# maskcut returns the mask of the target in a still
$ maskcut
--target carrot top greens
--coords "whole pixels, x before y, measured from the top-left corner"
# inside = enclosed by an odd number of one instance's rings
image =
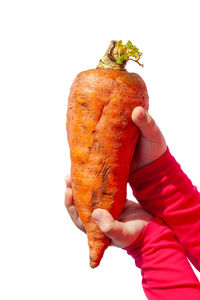
[[[130,60],[134,61],[140,65],[141,66],[143,66],[139,61],[142,54],[136,46],[132,44],[133,43],[129,40],[125,45],[122,44],[122,40],[119,40],[116,44],[115,48],[113,50],[113,56],[116,57],[116,63],[119,64],[123,64],[126,60],[126,63]]]
[[[109,47],[106,52],[102,59],[100,61],[97,67],[98,68],[110,69],[121,70],[125,70],[125,66],[128,61],[131,60],[137,63],[138,65],[143,66],[139,61],[142,54],[139,50],[130,40],[125,44],[122,43],[122,40],[116,41],[112,40]]]

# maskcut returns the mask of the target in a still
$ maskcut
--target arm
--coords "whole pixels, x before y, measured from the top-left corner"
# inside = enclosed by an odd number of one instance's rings
[[[184,173],[179,165],[170,153],[169,148],[159,159],[158,159],[144,167],[131,173],[130,176],[129,181],[135,196],[143,207],[152,214],[159,217],[162,217],[165,221],[174,231],[178,239],[182,244],[185,247],[187,255],[196,268],[200,271],[200,238],[199,234],[200,226],[200,195],[196,188]]]
[[[140,139],[136,149],[130,169],[130,176],[129,181],[134,193],[144,208],[148,210],[152,214],[163,218],[168,225],[174,230],[178,239],[183,245],[189,258],[196,268],[200,271],[200,240],[199,236],[200,220],[200,207],[199,203],[200,197],[198,192],[186,175],[183,172],[175,160],[170,154],[161,131],[149,113],[141,107],[136,107],[132,114],[132,120],[139,127],[141,134]]]
[[[189,299],[200,299],[200,285],[198,280],[191,268],[186,258],[183,247],[178,243],[172,231],[158,218],[153,218],[145,227],[138,239],[133,246],[126,249],[128,254],[134,258],[136,266],[141,269],[143,289],[148,299],[152,300],[161,299],[171,300],[176,299],[188,300]]]
[[[93,217],[100,228],[110,239],[113,246],[124,248],[135,260],[136,266],[141,268],[143,288],[148,299],[152,300],[161,299],[173,300],[181,298],[182,300],[195,299],[200,299],[200,285],[198,280],[188,262],[183,247],[176,241],[174,234],[161,220],[156,218],[152,219],[152,216],[145,211],[136,203],[127,200],[126,204],[119,219],[115,221],[107,211],[100,209],[94,210]],[[66,178],[67,187],[65,197],[65,204],[71,218],[75,225],[80,229],[84,231],[84,227],[78,215],[73,201],[70,178]]]

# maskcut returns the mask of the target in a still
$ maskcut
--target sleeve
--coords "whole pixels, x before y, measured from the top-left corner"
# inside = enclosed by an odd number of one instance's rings
[[[146,226],[137,240],[134,244],[134,247],[125,248],[128,254],[134,258],[136,266],[141,269],[142,279],[142,287],[148,300],[175,300],[180,299],[184,300],[193,299],[200,299],[200,284],[189,263],[185,255],[184,249],[177,241],[173,232],[161,219],[153,218]]]
[[[136,198],[140,203],[142,207],[153,215],[162,218],[174,232],[178,240],[185,247],[186,254],[195,267],[200,271],[200,195],[196,187],[192,183],[189,178],[185,175],[180,166],[170,152],[168,148],[166,152],[162,157],[146,166],[130,174],[129,181],[131,187]]]

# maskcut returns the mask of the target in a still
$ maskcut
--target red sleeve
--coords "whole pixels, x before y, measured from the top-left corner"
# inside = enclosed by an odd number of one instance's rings
[[[200,195],[196,187],[192,183],[189,178],[185,175],[180,166],[170,153],[168,148],[166,152],[162,157],[150,164],[130,174],[129,182],[133,190],[133,193],[144,209],[145,209],[155,216],[160,217],[171,227],[180,243],[185,247],[186,254],[196,268],[200,271]]]
[[[185,255],[183,247],[178,243],[172,230],[160,220],[162,219],[154,218],[147,224],[134,245],[134,250],[130,247],[125,249],[135,260],[136,266],[141,269],[143,288],[148,300],[175,300],[180,299],[184,300],[195,299],[200,299],[200,284],[189,263]]]

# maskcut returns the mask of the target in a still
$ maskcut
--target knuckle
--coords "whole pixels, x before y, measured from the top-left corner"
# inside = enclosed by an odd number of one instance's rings
[[[113,225],[111,222],[107,223],[109,222],[105,223],[107,222],[104,223],[100,225],[102,226],[100,226],[102,231],[107,234],[108,234],[112,231]]]

